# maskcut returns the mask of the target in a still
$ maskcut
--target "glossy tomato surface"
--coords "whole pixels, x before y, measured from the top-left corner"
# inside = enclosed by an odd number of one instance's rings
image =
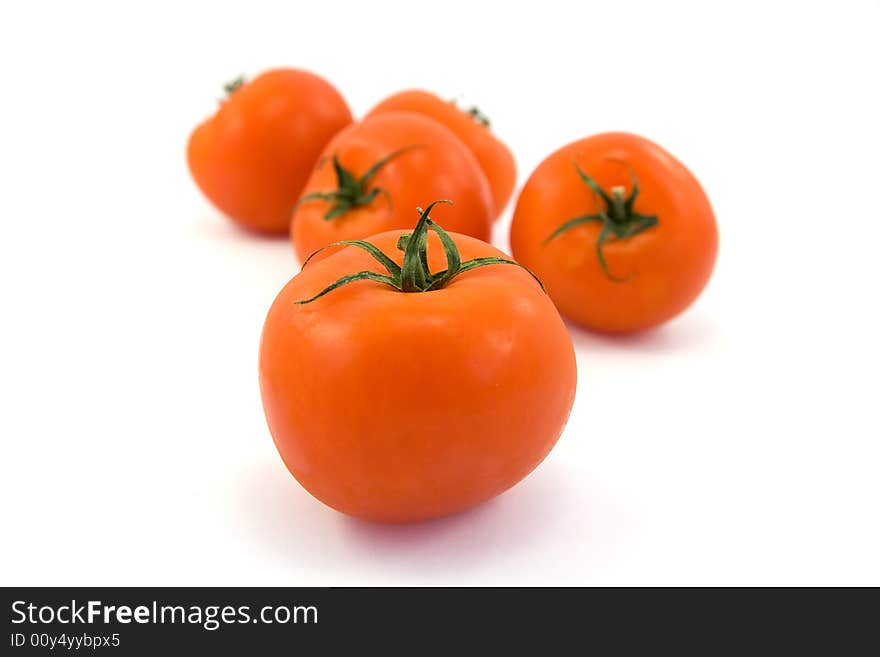
[[[542,461],[560,436],[574,401],[577,366],[571,340],[552,302],[529,273],[514,265],[489,265],[460,274],[447,287],[429,292],[403,293],[379,282],[361,281],[341,287],[306,305],[294,303],[310,297],[340,277],[367,269],[382,271],[368,254],[351,246],[310,264],[280,292],[266,319],[260,350],[260,384],[265,412],[274,441],[289,470],[314,497],[343,513],[379,522],[408,522],[442,516],[481,503],[515,485]],[[497,249],[468,236],[452,234],[463,259],[504,256]],[[391,231],[368,240],[401,264],[400,252],[395,247],[402,231]],[[429,234],[429,263],[433,272],[446,268],[438,238]]]
[[[345,100],[328,82],[309,72],[292,69],[278,69],[264,73],[236,89],[223,101],[215,114],[197,127],[190,137],[187,153],[189,167],[194,179],[207,198],[230,218],[243,227],[256,232],[282,235],[288,232],[291,212],[314,165],[326,143],[340,130],[352,122],[352,117]]]
[[[696,299],[710,278],[718,249],[718,233],[715,218],[707,197],[695,176],[680,162],[655,143],[629,133],[605,133],[568,144],[545,159],[530,176],[518,199],[511,229],[512,255],[539,276],[562,314],[582,326],[602,332],[623,333],[652,328],[678,315]],[[608,269],[603,271],[596,248],[602,226],[598,221],[581,224],[549,240],[554,231],[570,219],[598,214],[604,207],[598,195],[583,180],[575,164],[610,195],[615,188],[630,195],[634,175],[639,187],[633,209],[642,215],[656,218],[656,225],[624,239],[611,239],[602,246]]]
[[[303,190],[303,195],[332,191],[338,187],[337,175],[332,164],[333,157],[355,177],[360,177],[378,161],[401,149],[407,149],[382,166],[369,186],[383,191],[369,203],[352,209],[330,220],[326,215],[333,207],[331,203],[319,200],[305,201],[297,206],[291,226],[292,242],[301,261],[318,249],[336,241],[363,238],[383,231],[412,227],[418,218],[417,206],[424,205],[426,199],[450,199],[455,205],[438,207],[436,214],[437,222],[451,230],[487,240],[490,232],[492,202],[487,180],[474,156],[449,129],[435,121],[416,114],[393,112],[366,119],[343,130],[329,143]]]
[[[419,90],[406,90],[390,96],[378,104],[369,112],[368,116],[394,111],[407,111],[419,113],[438,121],[453,131],[474,154],[487,177],[490,185],[494,204],[493,213],[496,218],[503,210],[510,198],[516,182],[516,167],[514,158],[509,148],[495,136],[491,128],[482,117],[467,111],[452,101],[443,99],[430,92]]]

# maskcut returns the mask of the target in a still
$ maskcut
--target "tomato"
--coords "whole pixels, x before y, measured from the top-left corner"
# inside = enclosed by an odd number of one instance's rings
[[[685,166],[659,146],[639,136],[625,133],[609,133],[589,137],[565,146],[545,159],[530,176],[518,199],[511,228],[512,255],[539,276],[562,314],[580,325],[602,332],[620,333],[637,331],[657,326],[682,312],[698,297],[712,273],[718,246],[718,233],[712,208],[698,181]]]
[[[453,513],[496,496],[529,474],[553,448],[567,420],[575,394],[576,368],[572,342],[557,311],[535,278],[491,246],[470,236],[442,232],[423,212],[414,232],[390,231],[351,244],[320,260],[311,260],[281,291],[267,315],[260,346],[260,386],[267,421],[280,455],[294,477],[315,497],[341,512],[370,520],[388,522],[415,521]]]
[[[413,113],[387,113],[353,124],[341,132],[329,143],[305,187],[291,224],[292,240],[300,261],[327,244],[342,240],[358,239],[384,231],[411,227],[416,217],[415,208],[426,198],[447,198],[455,201],[455,206],[438,208],[436,217],[449,229],[487,240],[490,234],[492,201],[487,181],[474,156],[446,127],[428,118]]]
[[[352,121],[351,113],[344,99],[328,82],[308,72],[291,69],[279,69],[267,72],[248,82],[237,81],[227,86],[228,96],[221,104],[217,112],[194,130],[188,144],[188,162],[193,178],[206,197],[230,218],[245,228],[262,233],[287,234],[292,209],[322,149],[333,136]]]
[[[497,217],[505,207],[513,191],[516,179],[516,170],[515,161],[511,152],[505,144],[495,137],[491,130],[488,119],[476,107],[466,110],[461,108],[453,101],[444,100],[429,92],[418,90],[408,90],[396,94],[382,101],[369,112],[369,116],[391,111],[409,111],[425,115],[441,123],[453,131],[474,154],[488,179],[493,197],[493,217]]]

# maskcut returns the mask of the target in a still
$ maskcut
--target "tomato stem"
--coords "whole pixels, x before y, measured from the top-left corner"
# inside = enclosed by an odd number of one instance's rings
[[[337,180],[337,189],[329,192],[316,192],[304,195],[298,200],[297,205],[318,200],[327,202],[331,205],[323,217],[327,222],[337,218],[355,208],[368,205],[378,196],[383,194],[391,207],[391,197],[383,187],[370,187],[370,182],[387,163],[409,150],[420,146],[412,145],[394,151],[374,163],[359,179],[341,164],[337,155],[333,154],[332,161]]]
[[[303,269],[316,254],[328,248],[339,246],[354,246],[364,250],[385,268],[386,274],[365,270],[341,277],[312,297],[294,302],[298,304],[307,304],[342,286],[361,280],[371,280],[386,284],[399,292],[410,293],[428,292],[441,289],[447,285],[458,275],[479,267],[498,264],[515,265],[527,270],[544,290],[543,284],[531,271],[513,260],[496,257],[481,257],[463,261],[452,237],[431,219],[428,213],[439,203],[453,203],[448,200],[433,201],[426,209],[417,208],[420,217],[412,233],[401,235],[396,247],[404,253],[402,265],[398,264],[373,244],[363,240],[346,240],[327,245],[311,254],[303,264]],[[447,264],[446,270],[430,272],[427,255],[428,230],[433,230],[438,236],[445,252]]]
[[[245,84],[246,80],[245,75],[240,75],[234,79],[224,84],[223,88],[226,96],[230,96]]]
[[[478,123],[486,127],[491,127],[491,122],[487,115],[480,110],[477,106],[472,106],[466,110],[466,113],[474,120]]]
[[[476,122],[488,128],[491,128],[491,122],[488,116],[478,108],[478,106],[473,105],[462,110]],[[459,108],[459,102],[460,98],[457,97],[450,100],[449,102]]]
[[[630,193],[626,196],[624,186],[613,186],[608,193],[575,162],[574,166],[581,179],[592,191],[605,207],[597,213],[578,216],[563,223],[548,236],[544,242],[546,244],[579,225],[590,223],[600,223],[601,227],[595,245],[597,258],[606,277],[615,282],[626,282],[630,277],[619,278],[611,274],[604,256],[603,247],[606,242],[613,240],[625,240],[659,224],[659,219],[654,215],[644,215],[635,211],[634,205],[640,191],[638,180],[634,172],[630,169],[629,174],[632,182]]]

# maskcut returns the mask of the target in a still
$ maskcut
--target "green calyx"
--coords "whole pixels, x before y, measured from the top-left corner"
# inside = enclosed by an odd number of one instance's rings
[[[477,106],[472,106],[466,110],[466,113],[474,120],[478,123],[486,127],[491,127],[491,123],[487,115],[482,112]]]
[[[370,187],[372,180],[388,162],[417,146],[408,146],[392,152],[375,163],[359,178],[341,165],[337,155],[333,155],[332,162],[337,179],[337,189],[329,192],[318,192],[307,194],[299,199],[298,205],[310,201],[321,200],[330,203],[330,207],[324,215],[324,219],[328,221],[335,219],[355,208],[370,205],[380,193],[385,196],[390,206],[391,199],[386,190],[380,187]]]
[[[231,95],[244,85],[246,81],[245,75],[242,75],[226,83],[223,87],[224,91],[227,96]]]
[[[293,302],[297,304],[307,304],[344,285],[361,280],[370,280],[383,283],[402,293],[419,293],[439,290],[447,285],[457,276],[465,272],[479,267],[498,264],[515,265],[527,270],[544,289],[540,281],[527,269],[515,261],[497,257],[483,257],[462,261],[457,247],[451,236],[429,218],[429,213],[437,203],[452,203],[446,199],[432,202],[425,210],[418,208],[420,217],[412,233],[403,235],[398,239],[397,248],[404,253],[402,265],[398,265],[375,245],[363,240],[345,240],[328,245],[310,255],[303,264],[303,269],[315,255],[327,248],[338,246],[354,246],[367,252],[384,267],[387,273],[382,273],[366,270],[354,273],[340,278],[309,299]],[[438,236],[445,252],[447,264],[446,270],[430,272],[427,255],[428,230],[433,230]]]
[[[449,102],[460,109],[472,119],[476,122],[488,128],[491,127],[491,122],[487,115],[480,110],[477,106],[472,106],[465,108],[461,108],[459,104],[460,98],[457,97],[450,100]]]
[[[618,278],[610,273],[603,252],[603,245],[610,240],[626,240],[658,224],[658,218],[654,215],[644,215],[636,212],[634,205],[639,193],[639,186],[637,178],[631,170],[630,175],[632,183],[630,193],[625,196],[625,188],[621,186],[612,187],[608,193],[592,178],[585,173],[578,165],[573,163],[581,179],[594,193],[604,206],[600,212],[573,218],[560,225],[544,242],[546,244],[574,227],[589,223],[600,223],[601,227],[595,246],[598,260],[606,277],[615,282],[624,282],[630,278]]]

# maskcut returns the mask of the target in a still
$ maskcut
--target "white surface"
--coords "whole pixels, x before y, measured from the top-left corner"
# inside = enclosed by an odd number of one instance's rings
[[[877,2],[739,4],[726,10],[708,4],[543,2],[500,12],[477,3],[374,2],[183,6],[4,3],[0,9],[0,53],[4,62],[0,130],[3,313],[0,487],[0,583],[5,584],[239,584],[274,585],[460,584],[880,584],[878,380],[877,244],[880,239]],[[417,85],[478,102],[517,154],[521,183],[541,158],[568,141],[610,128],[639,132],[663,144],[696,172],[716,207],[722,240],[717,270],[705,294],[687,314],[653,334],[614,341],[574,330],[581,382],[570,424],[552,455],[531,477],[501,498],[460,516],[415,526],[383,527],[352,521],[314,501],[285,471],[264,424],[256,379],[257,346],[264,313],[296,266],[287,242],[249,238],[221,219],[195,189],[184,163],[184,144],[192,126],[212,109],[224,80],[277,65],[309,67],[334,81],[359,114],[390,92]],[[509,212],[495,237],[505,246]]]

